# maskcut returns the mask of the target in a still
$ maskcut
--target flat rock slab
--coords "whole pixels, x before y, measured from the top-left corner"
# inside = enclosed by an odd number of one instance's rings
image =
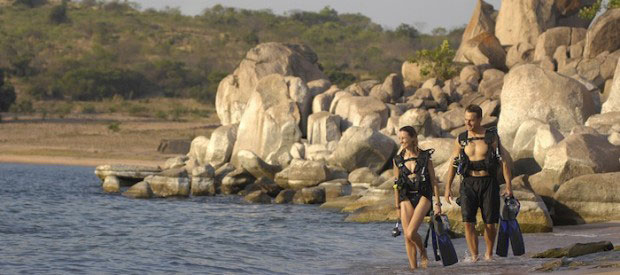
[[[615,250],[612,243],[608,241],[600,241],[602,242],[582,243],[578,243],[562,248],[556,248],[550,249],[540,253],[533,255],[532,258],[555,258],[570,257],[570,258],[584,255],[599,252]]]
[[[149,166],[134,165],[116,164],[110,165],[101,165],[96,167],[95,171],[95,175],[103,181],[107,176],[115,176],[121,179],[141,181],[148,176],[156,174],[162,172],[161,168],[157,167]]]

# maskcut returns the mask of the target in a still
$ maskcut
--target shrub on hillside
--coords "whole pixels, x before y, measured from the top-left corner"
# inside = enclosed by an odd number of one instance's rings
[[[15,0],[13,3],[13,5],[19,6],[23,6],[31,8],[34,8],[43,5],[47,3],[47,0]]]
[[[73,100],[101,100],[105,98],[110,98],[116,95],[123,97],[125,99],[129,99],[141,97],[147,94],[149,90],[154,88],[152,84],[140,73],[126,69],[111,69],[89,68],[77,68],[66,72],[57,84],[58,89],[67,97]]]
[[[50,11],[49,18],[50,22],[54,24],[60,24],[68,22],[69,20],[67,13],[67,6],[66,1],[61,1],[63,2],[59,5],[54,6]]]
[[[590,6],[583,7],[579,12],[579,17],[586,19],[593,19],[602,8],[603,6],[603,2],[602,0],[598,0],[595,2]],[[620,8],[620,0],[608,0],[605,6],[605,7],[608,11],[608,9]]]
[[[15,102],[16,98],[16,94],[13,87],[9,84],[4,82],[4,72],[1,68],[0,71],[0,112],[2,112],[7,111],[14,102]]]

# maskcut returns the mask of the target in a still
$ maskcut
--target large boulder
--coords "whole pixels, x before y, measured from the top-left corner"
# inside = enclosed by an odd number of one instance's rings
[[[513,143],[516,132],[524,121],[530,119],[537,119],[552,126],[563,133],[568,133],[574,126],[583,125],[589,116],[596,113],[593,97],[582,84],[575,80],[550,71],[545,70],[533,64],[526,64],[514,68],[505,76],[501,97],[501,111],[498,124],[498,128],[502,141],[507,148],[511,148]]]
[[[610,9],[598,17],[596,19],[589,28],[586,35],[586,39],[584,51],[584,57],[589,58],[593,58],[605,51],[612,52],[620,48],[620,9]]]
[[[214,130],[211,135],[205,156],[204,162],[200,164],[204,165],[207,163],[211,165],[216,168],[218,168],[230,161],[236,138],[239,124],[231,124],[229,125],[221,126]]]
[[[514,45],[520,42],[526,42],[532,45],[536,45],[538,37],[547,29],[558,26],[564,26],[582,28],[586,28],[591,21],[578,18],[578,11],[584,6],[593,4],[593,0],[525,0],[503,0],[496,21],[495,34],[499,39],[502,45]]]
[[[561,141],[564,137],[558,130],[546,124],[543,125],[539,126],[535,133],[534,140],[533,156],[535,160],[540,167],[544,167],[544,162],[547,151],[547,149],[555,145]]]
[[[588,134],[574,134],[568,136],[556,145],[548,148],[544,162],[543,170],[529,178],[530,185],[536,193],[542,196],[553,197],[554,194],[563,183],[571,179],[582,175],[598,173],[603,173],[620,171],[620,148],[611,144],[604,136]]]
[[[271,42],[261,44],[249,50],[237,69],[233,73],[222,80],[219,85],[216,98],[216,109],[222,125],[236,124],[240,122],[247,102],[248,102],[260,79],[271,74],[278,74],[284,76],[295,76],[306,82],[319,79],[327,79],[319,68],[317,55],[308,47],[301,45]]]
[[[278,166],[271,165],[265,162],[252,152],[247,150],[242,150],[237,153],[238,162],[240,166],[251,174],[256,178],[267,177],[265,178],[273,179],[276,173],[280,170]]]
[[[557,48],[561,46],[569,46],[578,42],[584,39],[586,35],[586,29],[582,28],[559,27],[555,27],[547,30],[539,36],[535,47],[534,60],[537,61],[543,60],[546,57],[553,57],[554,54]]]
[[[350,195],[352,190],[351,185],[346,179],[337,179],[321,183],[319,186],[325,190],[325,200],[328,201],[344,196]]]
[[[324,188],[317,186],[311,187],[304,188],[296,192],[291,201],[295,204],[321,204],[325,202],[325,192]]]
[[[448,161],[449,160],[455,146],[455,139],[451,138],[430,138],[419,141],[419,147],[424,150],[434,149],[434,153],[431,157],[435,167]]]
[[[342,91],[336,86],[332,86],[331,88],[324,92],[315,96],[313,99],[312,104],[312,113],[316,113],[324,111],[329,112],[332,101],[334,97],[337,92]]]
[[[255,179],[250,173],[245,170],[241,168],[238,168],[226,174],[221,181],[221,193],[228,195],[231,194],[236,194],[255,181]]]
[[[358,187],[369,188],[373,185],[377,185],[380,184],[380,179],[378,175],[367,167],[362,167],[357,169],[356,169],[349,174],[348,179],[352,187]]]
[[[386,126],[389,114],[389,110],[385,103],[373,97],[361,96],[352,96],[348,97],[345,97],[340,100],[333,113],[342,117],[341,128],[343,131],[352,126],[358,126],[371,128],[378,131]]]
[[[492,5],[489,4],[482,0],[478,0],[474,9],[473,14],[462,36],[461,41],[465,42],[471,39],[484,32],[487,32],[493,34],[495,30],[495,21],[493,15],[495,11]],[[456,53],[453,61],[458,62],[464,63],[468,62],[463,52],[463,43],[462,43]]]
[[[613,79],[608,97],[602,107],[601,113],[616,112],[620,112],[620,58],[617,63]]]
[[[308,117],[308,125],[307,136],[309,144],[326,144],[331,141],[338,141],[341,136],[341,120],[340,116],[331,114],[330,112],[322,112],[314,113]]]
[[[467,60],[476,65],[481,65],[488,64],[498,69],[506,69],[506,53],[499,41],[492,33],[487,32],[483,32],[462,44],[461,48],[464,55]]]
[[[130,181],[135,183],[141,181],[148,176],[156,174],[162,172],[160,167],[143,166],[135,165],[112,164],[114,165],[101,165],[96,167],[95,172],[96,176],[103,181],[106,177],[111,176],[116,176],[120,180],[125,180]]]
[[[264,192],[260,190],[256,190],[246,195],[244,198],[245,201],[251,203],[255,203],[266,204],[271,203],[271,197]]]
[[[349,127],[343,134],[337,148],[330,157],[329,162],[334,165],[345,168],[349,172],[361,167],[367,167],[376,173],[381,172],[392,156],[396,149],[396,143],[389,137],[384,135],[379,132],[369,128],[355,127]]]
[[[423,109],[411,109],[400,116],[398,124],[398,128],[406,126],[411,126],[417,131],[418,135],[431,136],[435,134],[433,130],[431,117],[428,111]]]
[[[153,197],[153,192],[150,187],[150,186],[147,182],[143,181],[137,183],[124,192],[123,193],[122,195],[130,198],[145,199]]]
[[[496,78],[484,78],[480,83],[478,88],[478,92],[483,95],[487,98],[497,100],[500,98],[503,85],[504,81],[504,76]],[[488,115],[488,113],[484,112],[483,115]]]
[[[423,76],[421,71],[421,67],[418,63],[406,61],[402,64],[401,72],[405,86],[419,86],[427,77]]]
[[[207,163],[206,161],[206,157],[209,146],[210,141],[208,137],[203,136],[199,136],[194,138],[191,142],[190,149],[187,155],[189,158],[194,159],[201,165],[203,165]]]
[[[179,156],[175,157],[167,159],[162,167],[163,170],[171,169],[180,168],[185,166],[185,162],[189,160],[190,159],[186,156]]]
[[[614,126],[620,127],[620,110],[615,112],[608,112],[601,114],[597,114],[589,117],[585,124],[585,126],[594,128],[597,132],[603,135],[609,135],[613,133]]]
[[[535,47],[531,44],[526,42],[519,42],[508,49],[506,57],[506,65],[509,69],[515,66],[515,65],[527,63],[531,62],[533,60]]]
[[[332,87],[332,83],[329,80],[325,79],[320,79],[316,80],[307,82],[307,86],[312,98],[327,91],[328,90]]]
[[[267,159],[270,154],[278,152],[288,152],[293,144],[300,140],[302,133],[299,127],[302,116],[297,100],[297,96],[292,95],[293,89],[288,85],[289,81],[280,75],[272,74],[261,79],[256,86],[255,90],[252,94],[245,109],[246,111],[241,119],[237,133],[237,137],[233,150],[231,162],[238,168],[237,153],[242,150],[248,150],[254,153],[262,159]]]
[[[119,180],[118,177],[112,175],[106,177],[102,185],[103,191],[107,193],[119,193],[121,185]]]
[[[620,186],[620,172],[608,173],[584,175],[571,179],[560,186],[554,196],[556,201],[555,210],[556,219],[564,223],[573,223],[595,222],[615,220],[620,220]]]
[[[546,124],[536,119],[530,119],[523,122],[519,127],[516,133],[512,147],[510,151],[511,157],[515,160],[526,158],[532,158],[535,144],[535,139],[531,138],[535,136],[539,128]]]
[[[190,195],[190,180],[186,171],[183,167],[175,169],[166,170],[156,175],[148,176],[143,180],[148,183],[155,196],[162,197],[181,196],[185,197]]]
[[[364,80],[366,81],[357,82],[352,84],[345,88],[345,90],[353,95],[358,96],[369,96],[370,93],[373,87],[380,84],[379,81],[375,80]]]
[[[191,176],[191,184],[190,188],[192,196],[204,196],[215,195],[217,191],[217,187],[215,181],[215,170],[212,166],[207,164],[203,166],[199,166],[192,169]]]
[[[290,189],[299,190],[306,187],[312,187],[329,179],[329,171],[323,161],[314,161],[298,159],[294,159],[289,166],[275,175],[275,181],[277,185],[284,189]]]
[[[514,45],[520,42],[526,42],[532,45],[536,44],[538,36],[548,28],[554,26],[554,16],[553,11],[554,5],[554,1],[548,0],[530,0],[526,1],[520,0],[504,0],[501,4],[496,23],[495,32],[496,37],[498,38],[502,45]]]
[[[458,107],[445,112],[440,115],[440,119],[439,121],[441,130],[445,132],[449,132],[454,129],[464,126],[464,121],[463,117],[465,112],[464,108]]]
[[[374,86],[368,96],[374,97],[380,100],[385,103],[396,102],[402,95],[404,90],[403,79],[397,74],[393,73],[388,75],[382,84]]]
[[[273,202],[277,204],[284,204],[292,202],[292,200],[296,192],[297,191],[289,189],[285,189],[281,191],[280,191],[278,195],[274,198]]]

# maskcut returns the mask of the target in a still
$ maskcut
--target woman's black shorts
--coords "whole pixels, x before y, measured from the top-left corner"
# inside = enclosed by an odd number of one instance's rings
[[[463,221],[467,223],[476,223],[476,216],[478,208],[480,208],[483,220],[484,220],[485,224],[491,224],[498,223],[499,217],[499,208],[500,204],[499,187],[495,177],[489,176],[483,177],[465,177],[462,182],[460,188],[460,199]]]

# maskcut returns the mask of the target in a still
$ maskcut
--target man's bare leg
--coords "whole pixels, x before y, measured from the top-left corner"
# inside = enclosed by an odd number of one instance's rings
[[[476,262],[478,259],[478,240],[477,235],[475,229],[475,224],[473,223],[465,223],[465,235],[467,244],[471,254],[471,258],[472,262]]]
[[[496,235],[496,225],[494,224],[485,224],[484,239],[485,239],[486,247],[485,260],[490,260],[492,259],[494,243]]]

